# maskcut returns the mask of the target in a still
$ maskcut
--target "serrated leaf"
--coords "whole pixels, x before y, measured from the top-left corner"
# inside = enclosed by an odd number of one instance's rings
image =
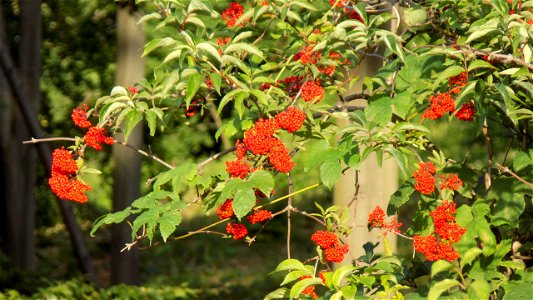
[[[471,248],[466,251],[465,254],[461,255],[460,261],[461,265],[461,268],[472,263],[479,255],[483,253],[483,250],[479,248],[475,247],[473,248]]]
[[[477,30],[476,30],[471,34],[470,34],[465,42],[465,43],[469,43],[475,40],[483,37],[489,34],[490,33],[497,31],[497,29],[493,28],[485,28]]]
[[[525,194],[531,194],[531,188],[526,187],[526,186],[513,178],[498,178],[492,182],[489,193],[487,196],[488,199],[494,199],[496,203],[491,221],[493,226],[509,225],[512,227],[518,228],[519,218],[525,208],[526,204],[524,197]]]
[[[307,269],[304,264],[299,261],[300,260],[292,259],[287,259],[278,264],[278,265],[275,270],[270,273],[272,273],[282,271],[292,270],[296,270],[307,271]]]
[[[225,53],[230,53],[238,51],[244,51],[258,56],[263,59],[263,53],[256,47],[250,44],[242,43],[233,43],[227,47],[224,52]]]
[[[367,120],[373,121],[379,125],[383,126],[390,122],[392,115],[392,101],[389,97],[385,97],[371,102],[368,107],[364,111]]]
[[[258,101],[258,103],[264,106],[268,106],[269,101],[268,100],[267,95],[262,91],[256,89],[252,89],[251,91],[250,89],[250,94],[252,94]]]
[[[157,125],[157,114],[153,111],[151,110],[149,110],[145,112],[146,119],[148,126],[150,133],[149,131],[150,136],[154,136],[156,131]]]
[[[221,57],[218,51],[214,46],[207,42],[204,42],[199,44],[195,47],[198,49],[205,51],[215,58],[220,62],[222,61]]]
[[[130,134],[137,124],[143,120],[143,114],[140,112],[136,110],[132,110],[126,115],[125,119],[125,123],[124,138],[126,143],[128,139]]]
[[[533,166],[533,150],[530,149],[529,152],[524,152],[522,151],[517,153],[513,159],[513,168],[515,172],[518,172],[524,169],[529,166]]]
[[[342,170],[340,162],[336,159],[326,160],[321,166],[320,169],[320,177],[321,181],[324,185],[330,189],[332,188],[335,183],[339,180],[342,174]]]
[[[439,260],[435,262],[434,262],[432,266],[431,267],[431,277],[433,277],[437,274],[445,271],[452,270],[456,267],[453,264],[445,260]]]
[[[202,82],[203,82],[203,76],[199,73],[193,73],[188,79],[187,83],[185,100],[188,108],[192,99],[196,94],[200,87]]]
[[[164,47],[174,45],[176,44],[176,40],[173,40],[175,39],[168,37],[164,37],[166,38],[157,38],[152,40],[145,45],[144,50],[142,56],[143,57],[145,56],[156,49],[160,47]]]
[[[469,63],[467,70],[470,71],[477,69],[482,68],[496,69],[493,65],[488,62],[484,60],[474,60]]]
[[[411,181],[406,181],[401,185],[397,191],[392,194],[389,200],[389,204],[387,211],[389,214],[393,214],[397,211],[395,210],[400,207],[408,201],[415,191],[414,187]]]
[[[235,191],[235,193],[232,205],[234,211],[237,218],[240,220],[245,216],[252,210],[255,205],[256,201],[255,193],[254,193],[253,189],[248,186],[244,185]]]
[[[291,289],[290,292],[290,296],[291,298],[295,298],[299,296],[306,288],[313,285],[317,285],[322,284],[322,280],[319,278],[307,278],[297,282]]]
[[[303,276],[310,275],[313,273],[308,270],[302,271],[304,270],[294,270],[296,271],[289,272],[284,278],[281,284],[279,285],[284,285],[298,279]]]
[[[289,290],[288,288],[282,287],[284,288],[279,288],[272,292],[271,292],[265,296],[264,300],[281,299],[286,299],[290,297]]]
[[[110,93],[110,96],[128,96],[128,92],[127,91],[124,87],[120,86],[116,86],[114,87],[113,87]]]
[[[101,217],[96,220],[95,221],[90,232],[90,236],[94,238],[94,234],[99,228],[100,227],[105,224],[120,223],[124,221],[130,214],[131,208],[127,208],[121,211],[105,215]]]
[[[181,222],[181,213],[178,211],[170,211],[161,216],[159,220],[158,219],[160,232],[164,242],[166,242],[168,237],[175,231],[177,225],[178,226]]]
[[[154,226],[159,218],[159,212],[156,208],[152,208],[142,213],[134,220],[132,228],[132,237],[134,237],[135,233],[144,225],[149,225]]]
[[[262,192],[268,197],[272,191],[274,187],[274,179],[271,173],[264,170],[259,170],[252,173],[248,180],[249,184],[255,189],[259,189]]]
[[[338,289],[342,286],[341,285],[348,275],[354,272],[356,266],[352,265],[345,265],[334,271],[333,275],[332,276],[332,283],[335,288]]]
[[[471,282],[468,288],[468,294],[470,299],[490,299],[490,294],[492,290],[492,289],[490,285],[487,281],[479,279],[475,279],[472,283]]]
[[[305,173],[314,168],[323,162],[325,156],[324,152],[333,150],[330,144],[327,140],[321,139],[319,140],[312,140],[305,144],[306,149],[304,153],[305,153],[306,157],[305,162],[304,169]]]
[[[449,279],[445,279],[441,281],[438,281],[434,284],[431,287],[428,294],[428,299],[438,299],[442,293],[443,293],[450,290],[451,288],[455,287],[460,286],[460,282],[456,280]]]
[[[209,75],[211,79],[212,84],[218,94],[220,95],[221,81],[221,76],[220,74],[215,72],[211,72]]]
[[[240,94],[244,94],[242,93],[248,94],[247,92],[241,89],[235,89],[226,94],[222,99],[219,105],[218,110],[218,115],[221,112],[225,105],[235,97]]]

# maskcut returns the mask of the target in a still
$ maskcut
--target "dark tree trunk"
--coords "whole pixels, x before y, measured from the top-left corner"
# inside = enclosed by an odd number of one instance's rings
[[[136,24],[138,19],[131,11],[131,7],[119,8],[117,13],[118,29],[118,52],[117,63],[116,84],[124,86],[132,85],[144,77],[144,61],[141,57],[142,50],[145,42],[144,31],[142,26]],[[114,168],[113,207],[114,211],[121,210],[130,205],[132,201],[138,198],[140,193],[140,177],[141,157],[135,152],[121,145],[113,145],[113,152]],[[126,224],[122,223],[113,226],[112,231],[112,283],[139,284],[139,261],[138,252],[135,248],[129,251],[120,252],[124,247],[126,243],[131,242],[131,228]],[[130,135],[127,143],[139,149],[143,142],[142,126],[137,126]],[[118,135],[117,140],[123,140],[123,135]]]
[[[2,137],[3,170],[5,178],[2,199],[5,212],[3,222],[5,237],[2,241],[2,248],[8,257],[12,266],[34,271],[36,267],[34,230],[35,220],[35,203],[34,190],[36,179],[36,162],[37,154],[35,148],[23,145],[22,141],[32,138],[26,126],[24,117],[11,100],[7,105],[2,118],[3,134],[7,135]],[[34,112],[38,111],[41,103],[39,84],[41,62],[40,57],[41,35],[41,23],[40,0],[33,1],[20,1],[20,28],[19,63],[19,74],[31,105]]]

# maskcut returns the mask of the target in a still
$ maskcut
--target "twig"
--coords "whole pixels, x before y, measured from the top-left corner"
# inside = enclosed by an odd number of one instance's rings
[[[291,209],[295,212],[303,215],[314,220],[324,226],[326,226],[326,223],[322,220],[304,211],[302,211],[295,207],[294,207]]]
[[[486,191],[491,185],[491,176],[492,176],[491,172],[493,153],[492,148],[492,144],[491,139],[488,132],[488,123],[486,118],[485,118],[482,130],[485,140],[487,147],[487,164],[488,164],[486,173],[485,174],[485,187]]]
[[[527,181],[513,172],[508,168],[497,163],[496,164],[496,165],[500,171],[509,174],[514,177],[521,182],[531,187],[533,187],[533,183],[531,183]]]
[[[288,196],[287,213],[287,256],[289,260],[291,258],[291,254],[290,247],[291,249],[290,243],[291,245],[291,210],[293,209],[292,204],[292,196],[290,196],[289,198]],[[287,175],[288,179],[288,191],[289,195],[292,194],[293,184],[292,180],[292,176],[289,174]]]
[[[33,144],[42,142],[61,141],[68,141],[75,142],[76,140],[75,138],[65,137],[44,138],[39,138],[37,139],[32,137],[31,140],[24,141],[21,143],[26,144]]]
[[[204,167],[209,163],[215,160],[216,160],[222,156],[227,154],[235,150],[235,147],[231,147],[231,148],[226,149],[208,158],[202,162],[198,164],[198,173],[200,173],[202,172]]]
[[[161,159],[150,153],[148,153],[142,150],[132,146],[124,142],[115,140],[115,143],[118,144],[125,146],[137,152],[142,155],[152,159],[166,167],[170,169],[174,169],[175,167],[166,162]]]

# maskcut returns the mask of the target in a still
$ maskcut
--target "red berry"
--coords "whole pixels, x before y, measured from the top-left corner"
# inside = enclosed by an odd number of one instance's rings
[[[338,237],[334,233],[327,231],[317,231],[311,236],[311,240],[316,244],[323,249],[325,249],[333,247],[337,245],[338,245]]]
[[[226,164],[226,171],[229,173],[231,177],[235,177],[244,178],[247,176],[250,171],[251,165],[246,160],[240,159],[238,159],[234,161],[227,161]]]
[[[235,240],[241,239],[247,236],[248,233],[246,228],[243,224],[239,223],[228,223],[226,227],[226,232],[231,235],[232,235]]]
[[[81,128],[88,128],[92,126],[91,122],[88,120],[87,115],[88,107],[86,104],[82,104],[84,105],[78,107],[72,111],[71,116],[71,118],[75,125]]]
[[[307,81],[302,85],[301,89],[302,97],[305,101],[309,102],[310,101],[317,102],[321,101],[324,96],[325,92],[323,88],[318,81]]]
[[[258,209],[254,211],[253,214],[249,215],[247,218],[250,223],[254,224],[258,223],[263,222],[271,218],[272,218],[272,214],[270,211],[261,209]]]
[[[224,219],[233,217],[236,215],[235,214],[232,207],[232,203],[233,199],[229,198],[231,199],[227,199],[217,210],[217,215],[218,215],[220,219]]]
[[[238,3],[236,2],[231,2],[229,8],[222,12],[222,18],[226,23],[229,28],[234,27],[238,19],[242,16],[244,11],[244,7]],[[239,25],[242,26],[242,24]]]
[[[287,110],[276,115],[275,119],[279,127],[286,130],[290,133],[297,131],[302,125],[307,116],[300,110],[296,108],[291,106]]]
[[[88,131],[85,135],[84,138],[84,142],[89,146],[93,148],[98,151],[102,150],[102,143],[107,144],[109,145],[114,143],[114,139],[105,135],[105,129],[100,127],[90,127]]]
[[[336,262],[334,263],[342,262],[344,259],[345,254],[347,254],[349,250],[349,246],[346,244],[342,246],[337,245],[331,248],[325,250],[324,253],[326,260],[330,262]]]

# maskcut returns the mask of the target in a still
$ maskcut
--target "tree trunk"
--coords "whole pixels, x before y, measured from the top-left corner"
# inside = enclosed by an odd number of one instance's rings
[[[349,223],[355,225],[353,230],[348,239],[348,243],[350,246],[350,255],[346,256],[343,264],[349,263],[353,260],[365,254],[363,246],[366,242],[377,242],[380,231],[376,229],[369,232],[366,226],[369,214],[377,205],[381,206],[385,211],[390,197],[398,188],[398,169],[394,159],[385,159],[386,155],[384,157],[382,167],[378,166],[375,154],[371,154],[361,165],[359,170],[349,169],[338,182],[334,188],[334,204],[342,206],[348,206],[351,216]],[[351,90],[349,94],[359,94],[362,90],[362,80],[366,76],[372,76],[383,64],[382,59],[366,57],[362,64],[357,75],[362,78],[355,87]],[[390,243],[392,251],[396,248],[396,235],[390,234],[386,237]],[[367,101],[355,100],[349,105],[365,106]],[[375,251],[382,252],[383,248],[383,242]]]
[[[2,197],[4,213],[3,218],[4,237],[1,245],[9,259],[12,266],[29,270],[35,270],[36,266],[34,231],[35,221],[35,204],[34,189],[36,181],[36,160],[37,156],[35,148],[23,145],[21,141],[28,140],[31,136],[26,125],[24,117],[11,100],[3,113],[2,120],[3,129],[2,133],[2,167],[5,178]],[[41,62],[40,57],[41,35],[41,15],[40,8],[41,0],[33,1],[20,1],[20,29],[19,64],[19,74],[34,112],[38,112],[41,102],[39,83]]]
[[[145,40],[143,27],[136,24],[138,17],[131,12],[131,7],[119,8],[117,13],[118,29],[118,50],[116,84],[124,86],[132,85],[144,77],[145,66],[141,55]],[[121,145],[113,145],[114,170],[113,207],[115,211],[124,209],[140,196],[140,177],[141,157],[135,152]],[[135,248],[129,251],[121,252],[127,242],[131,242],[131,228],[125,223],[113,225],[112,232],[112,283],[140,284],[138,272],[139,264],[138,252]],[[127,143],[137,148],[143,144],[143,129],[139,124],[130,135]],[[123,140],[123,135],[116,135],[116,139]]]

